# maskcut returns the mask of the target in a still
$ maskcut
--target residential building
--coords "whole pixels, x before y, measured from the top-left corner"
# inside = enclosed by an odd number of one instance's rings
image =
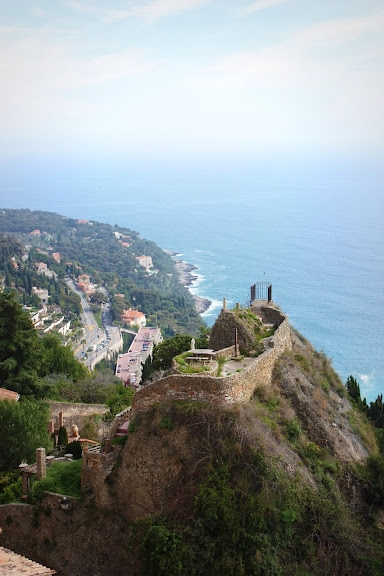
[[[32,287],[32,292],[31,290],[32,295],[36,294],[40,299],[42,304],[48,304],[49,293],[47,289],[40,289],[36,287]]]
[[[142,256],[137,256],[136,258],[141,266],[147,269],[147,270],[153,267],[152,257],[151,256],[141,255]]]
[[[129,326],[138,326],[141,328],[146,325],[146,318],[145,314],[141,312],[136,310],[129,309],[124,311],[124,313],[120,317],[121,321]]]

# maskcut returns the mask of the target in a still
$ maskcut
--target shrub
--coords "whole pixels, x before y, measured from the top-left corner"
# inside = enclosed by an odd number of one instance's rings
[[[121,436],[116,436],[112,441],[112,445],[115,446],[121,446],[125,445],[126,441],[127,441],[128,435],[125,435]]]
[[[308,457],[309,458],[313,460],[317,458],[318,458],[320,450],[319,446],[315,443],[310,441],[306,448],[306,453]]]
[[[174,423],[172,419],[168,416],[166,415],[165,414],[160,423],[160,428],[166,429],[170,431],[171,430],[174,428]]]
[[[380,455],[381,456],[372,456],[368,457],[365,468],[361,468],[360,471],[362,478],[365,482],[365,492],[367,501],[371,506],[380,507],[384,505],[384,457]]]
[[[22,480],[20,476],[16,481],[10,484],[5,487],[0,495],[0,505],[15,502],[21,501],[22,489]]]
[[[295,442],[302,432],[301,426],[299,421],[295,419],[291,419],[293,420],[288,421],[285,426],[285,432],[287,437],[291,442]]]
[[[72,454],[74,459],[76,460],[81,458],[82,456],[82,447],[80,442],[78,441],[74,441],[66,445],[66,453],[68,453]]]
[[[61,446],[66,446],[68,443],[68,434],[66,429],[64,426],[60,426],[58,433],[58,445]]]

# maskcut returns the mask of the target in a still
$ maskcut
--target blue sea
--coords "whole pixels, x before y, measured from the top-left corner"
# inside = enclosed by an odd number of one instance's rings
[[[250,286],[256,282],[272,282],[273,299],[288,315],[291,323],[317,348],[331,357],[335,368],[344,381],[350,373],[359,380],[363,394],[370,401],[384,391],[384,242],[383,221],[384,209],[383,178],[368,171],[329,170],[326,174],[318,168],[299,167],[281,172],[273,168],[241,166],[227,168],[205,165],[195,169],[190,166],[126,166],[89,164],[85,167],[79,164],[29,163],[18,169],[17,161],[4,166],[0,176],[1,207],[39,209],[58,212],[71,217],[91,219],[129,227],[164,248],[181,254],[180,258],[197,266],[198,279],[190,290],[212,301],[212,306],[204,315],[207,324],[212,325],[220,311],[224,296],[230,305],[247,303]]]

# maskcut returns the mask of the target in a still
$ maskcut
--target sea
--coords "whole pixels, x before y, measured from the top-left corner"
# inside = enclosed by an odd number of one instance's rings
[[[251,285],[258,282],[271,282],[273,300],[288,316],[292,325],[332,359],[333,365],[344,382],[350,374],[359,381],[363,397],[371,401],[384,392],[384,187],[382,174],[349,168],[324,170],[314,164],[287,168],[241,165],[234,166],[204,165],[145,165],[102,163],[25,162],[21,165],[15,160],[2,167],[0,178],[0,207],[48,210],[67,216],[116,224],[135,230],[164,249],[177,253],[179,258],[196,266],[197,279],[190,288],[191,292],[210,300],[212,304],[202,317],[210,327],[220,312],[224,296],[229,306],[248,304]]]

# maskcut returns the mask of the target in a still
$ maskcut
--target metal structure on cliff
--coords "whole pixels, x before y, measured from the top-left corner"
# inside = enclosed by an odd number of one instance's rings
[[[267,300],[269,305],[272,301],[272,284],[268,282],[258,282],[250,286],[250,291],[249,302],[250,306],[255,300]]]

